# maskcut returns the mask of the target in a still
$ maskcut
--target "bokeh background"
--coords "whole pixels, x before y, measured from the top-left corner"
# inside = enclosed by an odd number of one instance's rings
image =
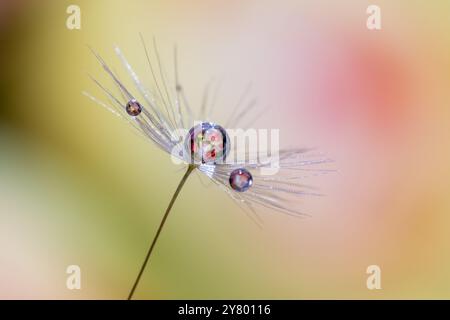
[[[349,298],[450,298],[450,32],[450,1],[349,1],[254,0],[238,1],[172,1],[78,0],[12,1],[0,0],[0,299],[122,299],[126,298],[163,213],[183,171],[151,143],[138,137],[127,125],[80,94],[84,90],[101,95],[85,73],[104,74],[85,45],[90,45],[116,65],[113,44],[119,45],[144,79],[150,77],[138,32],[150,41],[156,35],[164,63],[170,67],[173,44],[178,44],[181,79],[192,105],[199,105],[204,86],[213,79],[221,79],[223,89],[217,100],[218,115],[224,116],[250,80],[261,112],[270,105],[254,127],[281,129],[281,145],[318,147],[334,159],[338,173],[319,177],[307,181],[328,196],[302,199],[297,206],[313,217],[301,220],[261,209],[265,223],[262,231],[220,190],[195,176],[191,177],[174,208],[135,296],[139,299],[161,299],[272,298],[276,299]],[[366,9],[372,3],[382,7],[382,31],[368,31]],[[366,289],[366,266],[378,264],[382,271],[382,290]],[[82,290],[66,289],[67,265],[80,265],[82,273]],[[67,8],[71,3],[81,6],[81,30],[66,29]]]

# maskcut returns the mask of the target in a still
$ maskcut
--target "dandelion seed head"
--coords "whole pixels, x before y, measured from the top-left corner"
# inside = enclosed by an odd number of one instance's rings
[[[252,186],[253,182],[253,178],[250,172],[243,168],[242,168],[232,171],[229,178],[229,182],[232,189],[238,192],[244,192],[246,191]]]

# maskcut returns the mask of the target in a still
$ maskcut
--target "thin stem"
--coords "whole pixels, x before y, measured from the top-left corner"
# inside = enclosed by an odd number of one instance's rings
[[[197,166],[190,164],[186,172],[183,177],[179,183],[177,188],[168,206],[155,236],[153,240],[146,256],[143,264],[137,277],[130,293],[129,292],[128,300],[131,300],[142,275],[145,269],[156,243],[165,223],[168,216],[181,190],[187,179],[192,172]]]

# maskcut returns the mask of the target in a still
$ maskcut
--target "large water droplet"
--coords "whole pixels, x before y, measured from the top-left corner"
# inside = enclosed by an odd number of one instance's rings
[[[126,106],[126,112],[131,116],[135,117],[139,115],[142,111],[142,107],[138,101],[134,99],[128,102]]]

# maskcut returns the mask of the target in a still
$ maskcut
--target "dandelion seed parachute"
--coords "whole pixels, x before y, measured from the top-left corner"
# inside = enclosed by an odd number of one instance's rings
[[[321,166],[332,161],[320,153],[316,153],[308,149],[291,149],[289,150],[281,150],[279,156],[279,172],[275,175],[263,175],[260,170],[262,168],[268,168],[272,165],[269,163],[240,164],[240,163],[224,166],[210,166],[204,165],[197,168],[213,180],[213,182],[219,186],[244,210],[254,216],[257,215],[256,207],[261,207],[296,217],[310,216],[298,209],[298,202],[295,200],[302,197],[317,196],[322,196],[322,194],[315,192],[314,188],[301,183],[307,178],[334,172],[334,170],[322,169]],[[230,181],[231,177],[240,170],[244,170],[251,175],[251,186],[242,192],[233,188]]]

